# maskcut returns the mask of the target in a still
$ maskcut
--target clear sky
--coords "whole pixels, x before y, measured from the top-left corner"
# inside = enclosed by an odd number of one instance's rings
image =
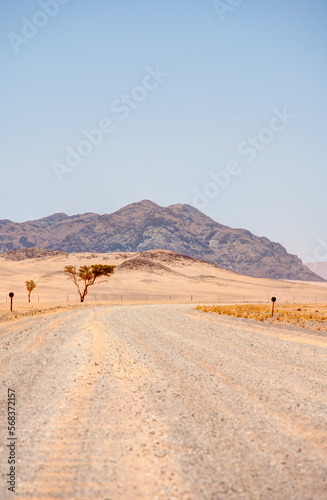
[[[110,213],[129,203],[146,198],[164,206],[176,203],[192,204],[220,223],[245,229],[279,242],[304,259],[310,258],[318,244],[317,239],[327,242],[327,170],[326,166],[327,148],[327,0],[227,0],[223,1],[201,0],[59,0],[3,0],[0,5],[1,56],[1,185],[0,218],[19,222],[61,212],[71,215],[84,212]]]

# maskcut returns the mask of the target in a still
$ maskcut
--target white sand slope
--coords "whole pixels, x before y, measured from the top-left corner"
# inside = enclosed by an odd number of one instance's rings
[[[203,261],[190,258],[170,251],[156,250],[138,253],[119,253],[105,254],[79,253],[13,261],[0,257],[0,303],[4,303],[10,291],[14,291],[16,303],[26,303],[27,299],[25,281],[33,279],[37,284],[37,288],[32,294],[32,303],[49,303],[78,302],[78,296],[75,286],[63,271],[65,265],[74,265],[111,264],[117,266],[115,274],[109,279],[90,287],[86,302],[106,301],[115,302],[187,302],[193,300],[193,302],[268,301],[272,295],[276,296],[279,302],[327,302],[327,283],[291,282],[248,277],[224,270],[215,265]]]

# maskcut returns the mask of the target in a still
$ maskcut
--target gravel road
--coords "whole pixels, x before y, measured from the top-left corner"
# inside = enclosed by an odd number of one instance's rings
[[[83,308],[40,318],[31,318],[0,325],[1,365],[1,473],[0,498],[11,498],[13,494],[7,491],[8,456],[6,411],[8,387],[16,391],[16,499],[180,500],[259,499],[303,500],[327,498],[327,337],[204,313],[188,305],[148,305]]]

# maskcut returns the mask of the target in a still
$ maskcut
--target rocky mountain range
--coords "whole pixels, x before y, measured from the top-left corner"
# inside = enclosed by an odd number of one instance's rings
[[[219,224],[192,206],[180,204],[162,207],[147,199],[137,203],[133,203],[111,214],[100,215],[93,213],[71,216],[61,213],[37,220],[18,223],[7,220],[0,220],[0,254],[10,250],[36,247],[45,249],[68,252],[137,252],[156,249],[165,249],[208,261],[226,269],[254,277],[311,281],[323,281],[323,279],[307,268],[297,256],[288,254],[283,246],[264,237],[258,237],[243,229],[235,229]]]

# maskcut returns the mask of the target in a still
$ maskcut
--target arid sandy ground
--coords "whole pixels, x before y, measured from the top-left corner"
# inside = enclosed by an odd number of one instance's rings
[[[181,499],[186,500],[249,499],[325,499],[327,495],[327,389],[327,340],[324,336],[279,326],[266,325],[239,318],[228,318],[198,311],[191,304],[93,307],[1,323],[0,329],[1,357],[1,498],[12,497],[5,489],[6,471],[6,397],[8,387],[17,391],[17,499],[75,499],[154,500]]]
[[[105,301],[116,303],[147,302],[190,302],[192,297],[193,302],[268,302],[273,295],[277,296],[279,302],[327,302],[327,283],[290,282],[246,277],[201,261],[192,262],[168,251],[152,251],[150,261],[154,268],[149,266],[120,269],[108,280],[90,288],[86,301],[94,304]],[[38,286],[32,294],[32,305],[36,310],[42,306],[65,305],[78,302],[78,295],[74,285],[63,272],[64,265],[89,265],[99,263],[118,265],[137,254],[95,254],[85,253],[35,259],[28,259],[20,261],[9,261],[0,256],[0,309],[9,310],[8,294],[11,290],[15,293],[14,304],[16,308],[28,303],[25,281],[33,279]],[[149,252],[143,252],[144,258],[149,260]]]

